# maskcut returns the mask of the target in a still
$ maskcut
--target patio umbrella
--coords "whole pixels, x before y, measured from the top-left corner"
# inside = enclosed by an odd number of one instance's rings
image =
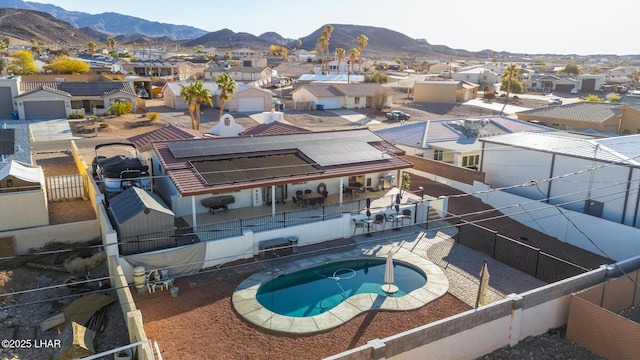
[[[366,198],[366,205],[367,209],[366,213],[367,217],[371,217],[370,207],[371,205],[371,200],[370,198]]]
[[[401,197],[399,193],[396,195],[395,208],[396,212],[398,213],[400,208],[401,198]]]
[[[476,302],[476,308],[483,305],[487,304],[487,298],[488,284],[490,276],[488,269],[487,261],[485,258],[483,266],[480,273],[480,282],[479,289]]]
[[[384,281],[385,285],[382,285],[382,290],[387,293],[390,294],[394,293],[398,291],[398,287],[394,283],[394,276],[393,263],[392,254],[390,251],[387,256],[385,267]]]

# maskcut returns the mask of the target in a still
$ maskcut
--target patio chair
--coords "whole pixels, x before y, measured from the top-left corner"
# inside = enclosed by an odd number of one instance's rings
[[[385,216],[382,214],[376,214],[374,218],[374,224],[377,225],[381,225],[381,227],[384,231],[386,221]]]
[[[352,222],[353,220],[355,226],[354,231],[354,235],[355,235],[358,228],[361,228],[364,234],[364,226],[365,224],[356,220],[357,219],[352,219]]]
[[[302,207],[304,204],[304,200],[296,196],[292,196],[292,203],[293,207]]]
[[[405,218],[402,218],[402,222],[403,226],[404,224],[405,219],[408,219],[410,224],[411,224],[411,214],[412,214],[411,210],[407,209],[404,209],[402,212],[403,215],[405,215]]]
[[[312,192],[312,190],[308,189],[304,190],[304,193],[307,194],[311,194]]]

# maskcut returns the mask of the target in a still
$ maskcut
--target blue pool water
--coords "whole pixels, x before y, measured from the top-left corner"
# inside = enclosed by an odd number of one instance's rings
[[[259,303],[269,310],[282,315],[296,317],[304,317],[318,315],[333,308],[349,297],[357,294],[368,293],[389,296],[380,289],[384,281],[385,259],[358,259],[341,261],[321,265],[278,277],[267,282],[260,286],[256,297]],[[400,297],[412,291],[425,285],[427,280],[423,272],[411,266],[394,261],[394,283],[400,290],[391,296]]]

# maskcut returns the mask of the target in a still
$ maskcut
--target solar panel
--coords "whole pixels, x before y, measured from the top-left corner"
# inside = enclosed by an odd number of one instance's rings
[[[337,165],[382,159],[381,152],[367,143],[380,141],[379,137],[366,130],[356,131],[332,133],[311,133],[275,136],[268,136],[248,138],[230,138],[198,140],[170,143],[169,148],[175,158],[186,158],[193,157],[271,151],[285,149],[298,149],[316,163],[325,166]]]
[[[15,129],[0,129],[0,155],[11,155],[15,153]]]

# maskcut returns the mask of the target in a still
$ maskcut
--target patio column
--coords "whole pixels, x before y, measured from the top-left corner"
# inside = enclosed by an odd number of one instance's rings
[[[342,205],[343,201],[344,178],[342,177],[340,178],[339,195],[339,204]]]
[[[192,212],[192,217],[193,227],[194,233],[197,226],[196,213],[196,209],[195,196],[192,196],[191,198]]]
[[[276,200],[275,202],[276,196],[275,198],[276,192],[276,187],[277,186],[273,185],[271,187],[271,202],[272,212],[272,216],[275,216],[276,210]]]

